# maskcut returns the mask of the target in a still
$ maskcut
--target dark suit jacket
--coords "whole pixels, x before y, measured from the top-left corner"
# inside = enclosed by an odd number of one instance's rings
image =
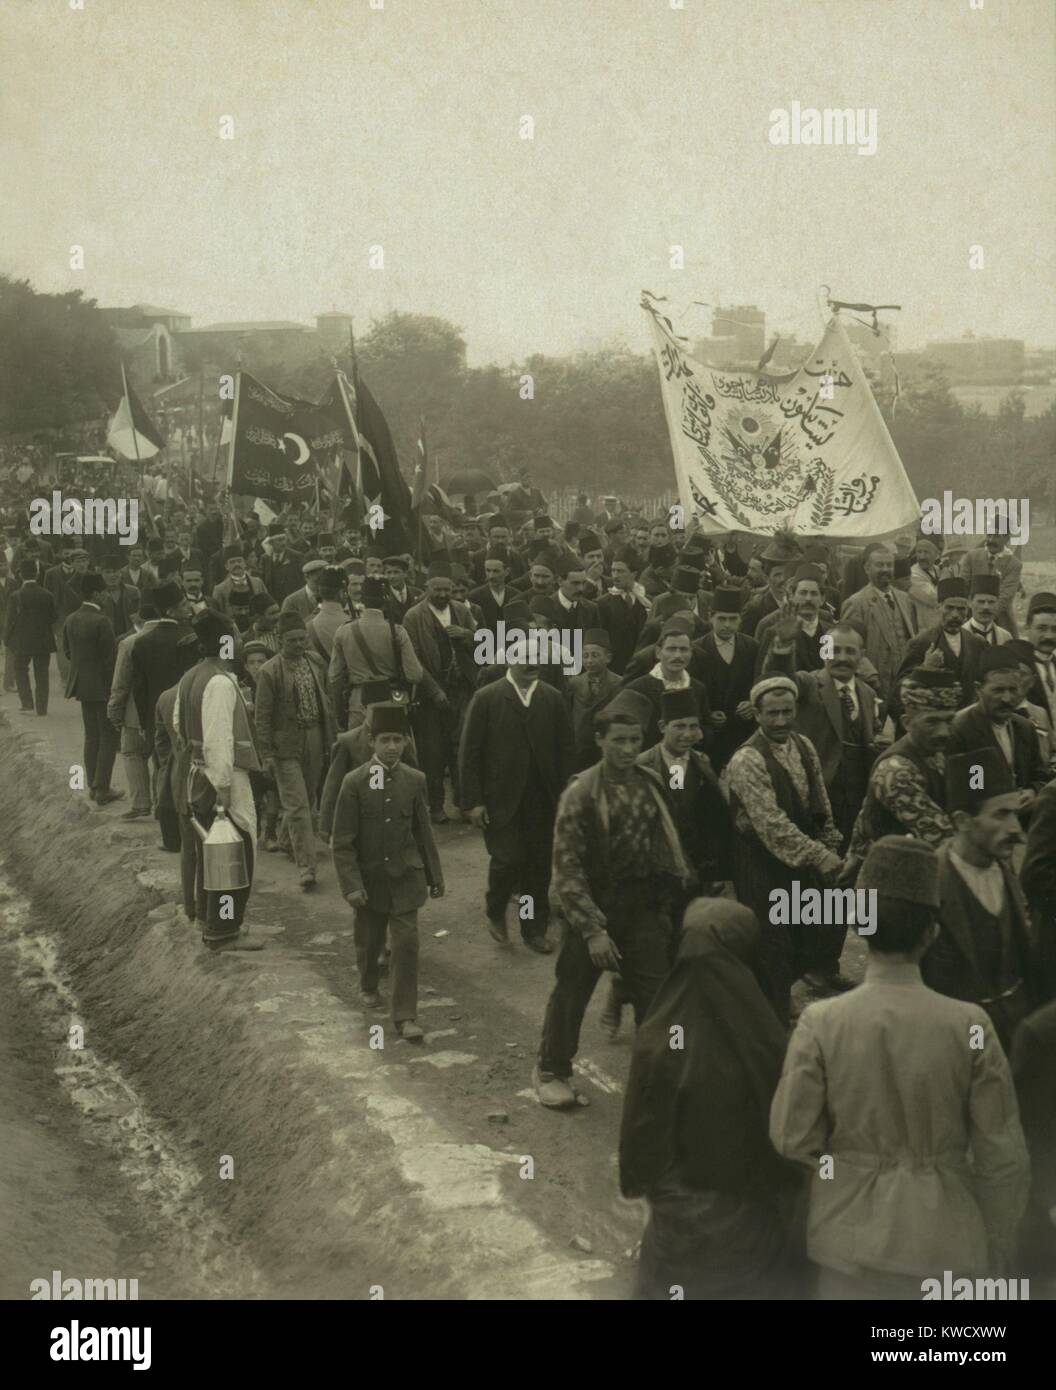
[[[48,654],[55,651],[54,626],[57,617],[55,601],[51,594],[34,580],[25,583],[11,595],[7,608],[4,641],[15,653],[23,656]]]
[[[190,636],[191,629],[182,623],[162,620],[151,631],[143,633],[133,645],[131,658],[132,676],[132,692],[141,726],[149,746],[153,739],[154,717],[158,699],[163,692],[178,684],[181,676],[199,660],[196,644],[182,640]]]
[[[1031,1158],[1032,1178],[1030,1203],[1022,1225],[1022,1253],[1032,1274],[1037,1269],[1051,1276],[1056,1269],[1056,1230],[1047,1214],[1056,1203],[1056,1002],[1050,1002],[1025,1018],[1015,1032],[1010,1060],[1019,1106],[1021,1122]]]
[[[159,772],[157,796],[159,809],[173,810],[178,814],[189,815],[190,811],[187,794],[191,760],[190,747],[184,743],[174,725],[173,718],[178,686],[174,686],[162,693],[156,704],[154,726],[154,750]]]
[[[735,635],[734,660],[728,665],[718,653],[714,636],[711,632],[693,646],[697,663],[691,667],[691,675],[700,679],[707,689],[710,708],[726,715],[726,726],[713,730],[713,740],[710,753],[715,765],[721,769],[744,740],[757,730],[756,722],[739,719],[735,713],[737,705],[748,698],[754,679],[757,645],[754,639],[738,631]]]
[[[692,889],[717,880],[726,880],[732,877],[730,858],[733,824],[730,808],[720,789],[718,780],[708,757],[694,750],[690,751],[690,759],[696,774],[679,789],[674,789],[659,743],[640,754],[638,764],[653,769],[663,783],[687,861],[696,877]],[[683,808],[681,802],[692,795],[692,806]]]
[[[1042,763],[1036,731],[1031,723],[1020,715],[1012,714],[1009,723],[1013,747],[1013,772],[1017,787],[1040,791],[1049,781],[1047,770]],[[957,713],[952,725],[950,742],[945,755],[970,752],[983,747],[999,748],[991,723],[978,702]]]
[[[833,624],[821,617],[813,637],[808,636],[801,628],[797,631],[795,641],[794,664],[796,670],[810,671],[823,669],[824,665],[820,650],[821,639]],[[761,675],[772,643],[778,622],[778,616],[776,612],[762,620],[756,629],[756,638],[759,648],[756,658],[756,675]]]
[[[110,622],[98,608],[89,603],[85,603],[67,618],[63,630],[64,651],[70,663],[66,686],[66,697],[85,702],[106,702],[109,698],[116,657],[116,639]]]
[[[405,598],[401,601],[389,590],[385,603],[385,614],[391,618],[394,623],[402,625],[405,614],[413,606],[421,601],[424,596],[424,592],[408,584],[405,590]],[[469,597],[473,597],[472,593]]]
[[[606,593],[597,600],[600,625],[608,632],[612,649],[611,670],[620,676],[624,674],[628,663],[640,644],[640,635],[648,619],[648,611],[638,598],[630,606],[621,595]]]
[[[660,740],[659,721],[662,707],[661,700],[664,688],[661,679],[646,674],[633,681],[626,682],[624,688],[647,696],[652,703],[654,712],[652,721],[644,731],[643,746],[649,748]],[[704,732],[704,738],[700,747],[702,752],[710,749],[713,730],[710,725],[710,706],[706,687],[699,681],[690,676],[690,688],[696,696],[700,712],[700,717]]]
[[[467,709],[460,745],[460,806],[465,812],[484,804],[491,827],[500,828],[514,818],[523,797],[532,754],[553,808],[573,770],[573,744],[571,724],[564,696],[540,679],[526,712],[510,682],[503,677],[477,690]]]
[[[594,735],[593,722],[595,715],[611,701],[621,687],[621,677],[610,669],[601,674],[597,695],[591,696],[588,677],[585,673],[563,679],[563,689],[567,700],[571,720],[575,755],[575,770],[580,771],[596,762],[600,754]]]
[[[470,590],[466,599],[480,610],[484,626],[493,632],[497,630],[497,622],[502,619],[505,606],[517,597],[508,580],[505,587],[503,607],[499,606],[490,587],[486,584]]]
[[[134,601],[137,608],[140,595],[139,590],[130,584],[120,583],[116,591],[104,591],[100,596],[100,605],[103,612],[109,619],[117,637],[126,634],[133,627],[131,615]]]
[[[1050,718],[1056,727],[1056,693],[1050,693],[1047,689],[1043,680],[1035,668],[1034,677],[1026,693],[1026,700],[1039,706],[1049,714]]]
[[[746,635],[754,638],[756,628],[763,617],[778,611],[779,606],[768,586],[751,597],[744,605],[742,612],[741,626],[740,630]]]
[[[416,910],[427,900],[427,886],[443,886],[442,870],[429,819],[425,774],[400,763],[390,771],[385,769],[383,786],[372,786],[373,763],[366,763],[345,776],[335,806],[332,840],[333,863],[344,895],[365,889],[369,899],[376,899],[379,910],[404,913]]]
[[[957,870],[949,862],[949,840],[937,850],[939,861],[940,930],[938,936],[921,961],[921,972],[925,985],[939,993],[970,1002],[979,1002],[991,992],[993,982],[981,976],[971,932],[967,921],[956,911],[949,911],[944,907],[951,892],[961,893],[961,881]],[[1035,956],[1034,944],[1031,938],[1027,905],[1017,879],[1008,865],[1002,864],[1001,869],[1012,910],[1012,934],[1014,946],[1029,1001],[1038,993],[1036,974],[1032,968]]]
[[[77,609],[80,603],[80,597],[75,587],[70,587],[75,573],[71,569],[68,575],[60,564],[46,570],[42,580],[42,585],[51,595],[55,603],[57,621],[63,621],[69,614]]]
[[[560,630],[581,631],[600,628],[601,622],[597,605],[586,599],[579,599],[573,612],[564,608],[559,597],[555,594],[548,598],[540,607],[539,614],[547,618],[551,626]]]
[[[1045,1000],[1056,999],[1056,781],[1052,781],[1040,792],[1033,806],[1026,846],[1026,855],[1020,871],[1021,884],[1027,896],[1033,921],[1037,930],[1039,967],[1041,976],[1041,998]]]

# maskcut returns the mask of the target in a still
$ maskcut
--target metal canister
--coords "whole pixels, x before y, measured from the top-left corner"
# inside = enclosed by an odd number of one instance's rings
[[[222,809],[218,808],[208,833],[195,818],[193,825],[203,842],[203,878],[205,890],[209,892],[228,892],[249,887],[248,869],[244,841]]]

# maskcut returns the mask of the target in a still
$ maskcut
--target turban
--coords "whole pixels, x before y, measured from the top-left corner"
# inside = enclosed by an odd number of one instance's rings
[[[794,680],[786,676],[777,675],[764,678],[751,687],[749,698],[752,705],[757,708],[761,700],[766,694],[775,691],[786,691],[798,698],[798,688]]]
[[[908,711],[923,709],[946,711],[955,711],[960,708],[962,701],[961,685],[954,673],[944,670],[935,670],[919,667],[913,670],[904,678],[901,688],[902,703]]]

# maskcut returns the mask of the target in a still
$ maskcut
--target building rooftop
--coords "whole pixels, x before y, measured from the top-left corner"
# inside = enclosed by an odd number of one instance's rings
[[[189,330],[185,330],[196,334],[205,333],[220,333],[231,334],[240,333],[290,331],[307,332],[311,331],[307,325],[291,321],[250,321],[248,322],[224,322],[207,325]]]

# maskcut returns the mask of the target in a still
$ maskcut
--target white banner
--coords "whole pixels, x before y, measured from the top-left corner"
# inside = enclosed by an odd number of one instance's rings
[[[687,522],[695,515],[706,532],[735,530],[765,536],[785,527],[798,534],[843,538],[870,538],[918,524],[920,513],[918,502],[854,351],[837,317],[830,322],[821,343],[803,367],[787,375],[713,369],[690,356],[657,310],[643,301],[652,332],[680,496]]]

